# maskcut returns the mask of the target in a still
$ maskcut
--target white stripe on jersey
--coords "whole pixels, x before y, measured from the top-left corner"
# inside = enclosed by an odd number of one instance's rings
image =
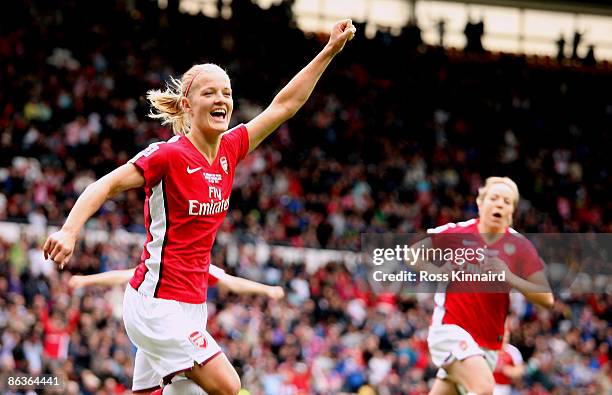
[[[431,325],[442,325],[443,319],[445,314],[446,290],[448,283],[444,283],[439,285],[434,295],[434,299],[435,305]],[[455,223],[448,223],[444,225],[439,226],[435,228],[431,228],[427,230],[427,234],[435,234],[440,233],[448,229],[459,227],[468,227],[476,223],[476,218],[461,222]]]
[[[517,366],[523,364],[524,361],[521,352],[514,345],[510,344],[506,344],[504,348],[504,349],[510,356],[513,361],[514,365]]]
[[[476,218],[461,222],[455,223],[448,223],[444,225],[439,226],[435,228],[429,228],[427,231],[428,234],[436,233],[440,233],[448,229],[454,228],[457,227],[467,227],[472,225],[476,222]]]
[[[162,250],[164,243],[167,229],[166,216],[164,201],[163,178],[159,183],[152,188],[152,192],[149,201],[149,211],[151,220],[149,229],[152,239],[145,247],[149,253],[149,257],[145,262],[147,269],[144,280],[140,286],[138,291],[147,296],[153,296],[159,279]]]
[[[217,279],[218,280],[222,280],[222,278],[226,275],[225,271],[217,266],[210,264],[209,269],[210,276],[211,276]]]
[[[434,295],[434,302],[435,304],[434,309],[431,326],[438,325],[442,325],[444,315],[445,315],[446,286],[446,284],[440,284]]]

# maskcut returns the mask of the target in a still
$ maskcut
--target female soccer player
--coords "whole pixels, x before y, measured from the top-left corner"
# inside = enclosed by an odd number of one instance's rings
[[[324,49],[282,89],[264,111],[245,125],[240,125],[228,131],[233,105],[231,84],[228,75],[215,64],[194,65],[178,80],[173,79],[167,91],[150,91],[147,96],[154,110],[152,116],[173,127],[176,136],[167,141],[153,144],[122,166],[90,185],[78,199],[62,228],[47,239],[43,248],[45,254],[62,268],[71,258],[78,233],[88,218],[95,213],[106,199],[128,189],[144,187],[146,195],[144,211],[147,237],[140,263],[126,290],[123,313],[125,326],[130,339],[141,350],[156,373],[168,384],[176,374],[183,373],[209,394],[236,394],[240,389],[240,378],[203,324],[206,320],[206,292],[210,254],[216,233],[226,214],[236,165],[268,135],[297,112],[307,100],[322,74],[334,57],[356,33],[350,19],[337,22]]]
[[[437,292],[434,297],[435,307],[428,336],[428,345],[434,364],[440,368],[430,394],[441,395],[463,393],[492,395],[494,387],[493,371],[498,351],[502,345],[505,320],[509,310],[509,292],[464,292],[472,284],[450,281],[443,292]],[[439,247],[485,249],[487,258],[482,262],[473,260],[462,265],[461,271],[475,273],[505,273],[506,284],[522,293],[532,302],[548,308],[553,305],[553,297],[545,276],[543,264],[532,244],[524,237],[511,228],[513,214],[519,200],[518,186],[508,177],[490,177],[479,191],[477,202],[479,213],[478,218],[456,224],[450,223],[428,231],[432,236],[427,247]]]

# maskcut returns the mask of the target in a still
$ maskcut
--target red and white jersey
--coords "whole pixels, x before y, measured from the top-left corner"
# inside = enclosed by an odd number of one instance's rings
[[[47,310],[43,310],[39,316],[40,321],[43,325],[44,331],[43,348],[45,356],[51,359],[65,360],[68,356],[68,351],[71,333],[72,334],[77,327],[80,318],[80,314],[78,310],[75,310],[70,313],[68,323],[64,326],[57,327],[52,324]]]
[[[512,379],[504,374],[502,370],[504,366],[518,366],[523,364],[523,359],[521,354],[519,350],[514,346],[510,344],[506,344],[498,353],[498,357],[496,366],[493,374],[494,374],[495,383],[501,385],[508,385],[512,383]]]
[[[504,331],[504,323],[509,310],[509,292],[463,292],[467,284],[450,281],[441,292],[436,292],[434,298],[435,306],[431,325],[454,324],[460,326],[468,332],[481,347],[496,350],[501,348]],[[447,248],[464,248],[469,245],[471,249],[486,248],[487,255],[493,255],[505,262],[511,272],[525,279],[534,273],[543,269],[543,264],[531,242],[512,228],[508,228],[503,236],[490,245],[486,244],[478,230],[478,219],[473,219],[465,222],[447,224],[427,231],[433,234],[432,240],[434,247]],[[481,262],[474,260],[465,263],[463,269],[468,272],[478,272]],[[461,237],[448,237],[438,236],[446,234],[462,234]]]
[[[144,212],[147,235],[140,262],[129,284],[144,295],[194,304],[204,303],[206,299],[210,260],[210,255],[217,232],[227,213],[236,165],[246,156],[249,148],[248,134],[245,125],[240,125],[223,134],[217,156],[210,164],[186,136],[175,136],[166,142],[154,143],[130,160],[142,173],[145,179],[145,194]]]

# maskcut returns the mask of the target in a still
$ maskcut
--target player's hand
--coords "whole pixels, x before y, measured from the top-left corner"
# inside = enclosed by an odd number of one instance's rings
[[[331,31],[329,41],[327,45],[331,48],[334,54],[339,53],[343,49],[346,42],[352,39],[356,33],[356,29],[353,25],[351,19],[345,19],[335,23]]]
[[[492,273],[497,274],[506,273],[506,277],[510,272],[508,267],[504,261],[496,257],[487,257],[484,264],[482,268],[485,272],[491,271]]]
[[[280,299],[284,297],[284,291],[282,287],[278,286],[272,286],[267,288],[267,296],[275,300],[276,300]]]
[[[448,261],[441,265],[443,266],[437,267],[437,272],[438,274],[442,274],[450,278],[451,275],[455,268],[454,264]]]
[[[69,285],[70,289],[75,290],[85,286],[85,280],[84,276],[78,275],[72,275],[68,282],[68,287]]]
[[[43,247],[43,250],[45,259],[52,259],[59,267],[61,270],[68,263],[73,254],[76,241],[76,235],[73,233],[62,229],[50,235],[47,239]]]

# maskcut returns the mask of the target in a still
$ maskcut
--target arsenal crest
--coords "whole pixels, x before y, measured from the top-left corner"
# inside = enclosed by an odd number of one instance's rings
[[[200,331],[197,331],[192,333],[189,337],[189,339],[196,347],[201,348],[206,348],[207,344],[206,340],[204,336]]]
[[[505,243],[504,246],[504,250],[506,254],[511,255],[515,253],[516,252],[516,248],[514,244],[510,243]]]
[[[227,160],[225,156],[224,156],[220,158],[220,163],[223,170],[227,175],[228,173],[228,165]]]

